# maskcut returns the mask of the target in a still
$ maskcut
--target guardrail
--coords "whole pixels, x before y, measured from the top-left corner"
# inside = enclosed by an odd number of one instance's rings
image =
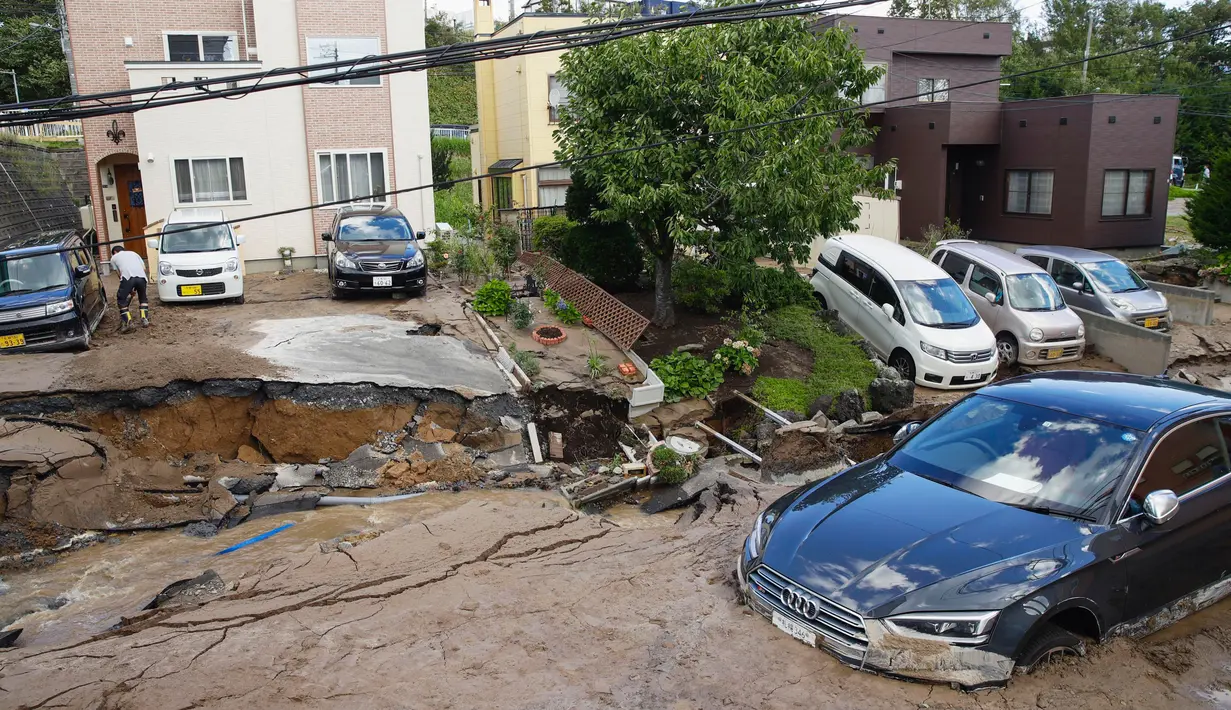
[[[1131,373],[1146,375],[1159,375],[1165,372],[1169,364],[1171,337],[1169,333],[1149,329],[1130,323],[1123,322],[1111,317],[1070,306],[1081,318],[1086,328],[1085,342],[1102,355],[1122,366]]]

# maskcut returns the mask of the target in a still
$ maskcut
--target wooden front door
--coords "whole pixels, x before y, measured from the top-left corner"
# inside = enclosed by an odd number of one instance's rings
[[[113,167],[117,191],[121,224],[124,238],[140,237],[144,235],[147,223],[144,197],[139,167],[135,164],[120,164]],[[131,241],[124,242],[123,246],[128,250],[139,254],[143,259],[147,258],[146,242],[142,237]]]

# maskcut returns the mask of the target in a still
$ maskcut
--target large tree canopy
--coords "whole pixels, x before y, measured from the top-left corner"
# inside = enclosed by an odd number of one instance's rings
[[[70,92],[67,64],[64,57],[58,32],[41,25],[55,28],[60,26],[54,2],[43,0],[0,0],[0,70],[16,70],[20,97],[24,101],[63,96]],[[0,103],[14,102],[13,79],[7,73],[0,76]],[[31,23],[41,26],[32,28]]]
[[[847,111],[745,131],[722,133],[747,126],[856,106],[863,91],[875,83],[880,70],[865,68],[862,55],[844,31],[833,29],[816,34],[804,18],[776,18],[644,34],[567,52],[559,76],[572,95],[560,118],[558,158],[567,162],[581,157],[623,151],[573,163],[570,167],[600,189],[602,207],[594,213],[600,219],[629,222],[656,263],[656,304],[653,323],[665,327],[674,323],[670,268],[678,246],[701,245],[727,262],[749,262],[759,256],[769,256],[785,266],[806,258],[814,238],[853,228],[860,210],[853,196],[863,190],[878,190],[886,168],[867,169],[850,150],[868,144],[875,137],[860,111]]]

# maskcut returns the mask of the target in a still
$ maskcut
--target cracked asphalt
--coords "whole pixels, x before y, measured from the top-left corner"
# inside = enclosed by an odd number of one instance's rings
[[[233,590],[202,606],[140,613],[135,603],[123,626],[102,631],[117,619],[92,618],[70,639],[62,633],[38,635],[28,647],[0,651],[0,706],[8,708],[221,708],[246,707],[583,708],[1039,708],[1210,707],[1212,688],[1228,687],[1231,637],[1222,633],[1228,611],[1218,606],[1147,643],[1118,641],[1078,659],[1015,680],[1005,689],[972,694],[862,674],[792,640],[738,603],[732,579],[733,560],[754,511],[784,490],[750,486],[717,510],[649,517],[625,510],[602,516],[582,516],[548,493],[439,494],[436,504],[406,501],[408,513],[379,536],[330,554],[309,539],[332,511],[298,514],[300,537],[266,541],[235,557],[194,559],[179,547],[168,547],[190,575],[214,565]],[[98,552],[123,560],[125,541]],[[149,598],[158,587],[133,591],[132,599]],[[173,563],[163,560],[150,563],[161,574]],[[363,513],[370,520],[399,513]],[[222,539],[191,544],[220,547]],[[73,603],[56,613],[72,616]]]

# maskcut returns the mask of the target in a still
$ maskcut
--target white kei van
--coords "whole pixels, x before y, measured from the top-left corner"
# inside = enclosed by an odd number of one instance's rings
[[[244,303],[244,287],[238,247],[244,243],[244,236],[234,234],[230,225],[220,223],[226,220],[223,210],[216,208],[185,208],[173,210],[165,223],[161,238],[148,238],[147,246],[158,253],[157,289],[160,301],[169,302],[202,301],[230,299],[237,303]]]
[[[864,235],[844,235],[826,240],[810,282],[825,308],[836,310],[840,319],[864,338],[888,364],[919,385],[942,389],[977,387],[993,380],[998,367],[995,337],[958,284],[942,269],[915,252],[881,238]]]

